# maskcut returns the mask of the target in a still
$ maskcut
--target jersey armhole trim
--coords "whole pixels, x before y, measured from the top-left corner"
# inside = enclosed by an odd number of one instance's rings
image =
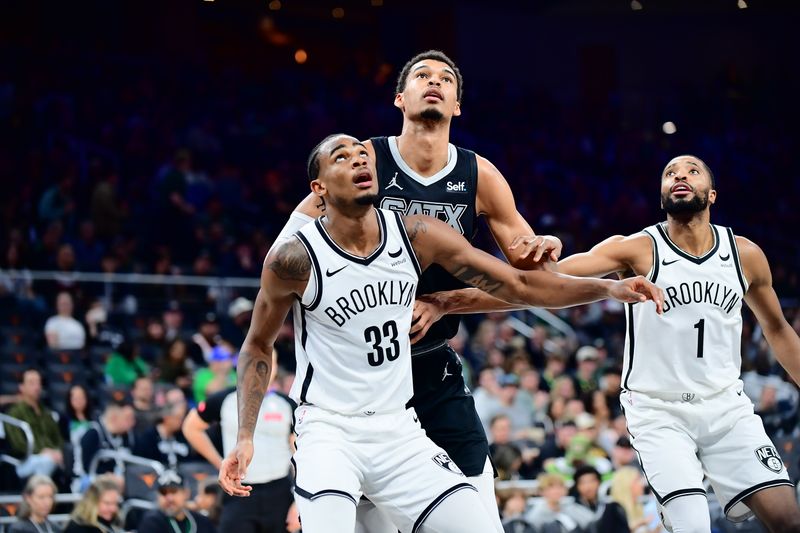
[[[659,258],[658,247],[656,239],[649,231],[645,230],[644,229],[644,233],[651,239],[653,248],[653,265],[647,277],[651,282],[655,283],[657,279],[659,272]]]
[[[741,263],[738,246],[735,237],[731,228],[727,226],[726,230],[730,241],[734,262],[739,280],[744,294],[747,292],[749,285],[744,275]]]
[[[407,252],[411,258],[413,264],[418,277],[420,277],[422,273],[421,267],[415,252],[412,246],[405,227],[401,216],[399,212],[395,211],[392,213],[394,213],[401,237]]]
[[[311,263],[313,268],[314,277],[315,293],[314,297],[309,305],[303,304],[301,296],[300,300],[301,306],[309,310],[314,310],[320,303],[322,295],[322,278],[319,263],[311,246],[306,237],[302,233],[298,232],[295,235],[307,251]]]

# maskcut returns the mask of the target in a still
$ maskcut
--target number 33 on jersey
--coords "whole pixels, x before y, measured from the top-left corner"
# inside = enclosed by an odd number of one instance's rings
[[[404,409],[413,392],[411,373],[409,332],[420,269],[399,214],[376,208],[380,232],[380,243],[368,257],[354,256],[336,245],[319,219],[305,226],[296,234],[311,258],[312,267],[310,279],[301,300],[294,307],[297,371],[290,396],[300,404],[307,403],[344,414],[370,414]]]

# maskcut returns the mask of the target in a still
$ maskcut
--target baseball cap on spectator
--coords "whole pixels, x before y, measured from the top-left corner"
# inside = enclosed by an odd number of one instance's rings
[[[213,362],[228,361],[233,359],[233,353],[224,346],[216,346],[211,350],[208,361]]]
[[[501,375],[498,379],[498,383],[501,387],[506,386],[514,386],[519,387],[519,380],[518,375],[511,373]]]
[[[580,363],[588,360],[597,361],[599,358],[599,350],[593,346],[587,345],[578,349],[576,353],[576,360]]]
[[[212,312],[209,312],[205,314],[205,315],[202,322],[205,323],[211,323],[215,324],[218,322],[216,314]]]
[[[243,297],[238,297],[231,303],[228,309],[228,314],[230,318],[234,318],[239,315],[243,313],[248,312],[253,310],[253,302]]]
[[[184,488],[185,484],[184,480],[180,473],[174,470],[166,470],[157,478],[157,489],[160,491],[171,488]]]

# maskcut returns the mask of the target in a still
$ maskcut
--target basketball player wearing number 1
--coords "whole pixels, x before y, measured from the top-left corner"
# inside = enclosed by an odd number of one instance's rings
[[[237,385],[239,413],[237,443],[220,467],[219,482],[229,495],[248,496],[250,488],[241,485],[254,454],[253,435],[264,393],[268,386],[274,341],[290,308],[294,309],[298,374],[290,395],[299,405],[296,411],[295,495],[304,533],[353,533],[356,522],[356,504],[364,494],[404,533],[488,533],[495,528],[475,489],[445,451],[427,437],[413,409],[405,407],[413,392],[409,331],[411,327],[415,290],[422,270],[437,263],[459,280],[519,305],[565,306],[612,297],[624,302],[653,301],[660,312],[664,293],[642,277],[619,281],[575,278],[545,271],[524,272],[474,248],[445,222],[426,216],[409,216],[373,207],[377,189],[375,165],[365,145],[348,135],[333,135],[313,150],[308,165],[312,191],[326,202],[327,213],[267,254],[250,329],[240,352]],[[261,456],[259,461],[280,460]]]
[[[717,201],[713,174],[703,161],[693,156],[679,156],[668,163],[661,177],[661,203],[668,219],[631,236],[609,238],[586,253],[573,255],[558,263],[559,272],[580,276],[601,276],[616,272],[626,275],[644,274],[665,291],[664,313],[660,317],[642,305],[627,305],[627,332],[621,401],[633,441],[647,478],[663,510],[664,522],[675,532],[710,532],[710,517],[702,478],[706,474],[729,520],[740,521],[754,513],[773,533],[800,532],[800,514],[791,481],[750,400],[742,394],[740,345],[742,332],[741,306],[743,299],[755,314],[776,357],[796,382],[800,383],[800,339],[785,319],[773,288],[769,265],[763,251],[748,239],[734,235],[731,229],[710,224],[710,207]]]

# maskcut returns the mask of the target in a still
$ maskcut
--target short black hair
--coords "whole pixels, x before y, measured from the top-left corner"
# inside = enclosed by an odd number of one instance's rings
[[[463,91],[463,79],[459,69],[456,65],[454,61],[441,51],[437,50],[429,50],[416,55],[407,62],[402,69],[398,77],[396,89],[396,93],[401,93],[405,90],[408,76],[413,65],[423,60],[430,59],[442,62],[448,65],[455,73],[457,84],[457,100],[461,103]]]
[[[582,465],[575,470],[573,477],[573,479],[576,484],[580,477],[590,474],[595,476],[599,482],[602,481],[601,475],[597,469],[590,465]]]
[[[715,175],[705,161],[698,157],[692,154],[683,154],[673,158],[673,160],[680,157],[690,157],[698,160],[701,164],[703,168],[708,174],[711,182],[712,188],[716,190],[716,184]]]
[[[321,147],[331,139],[336,137],[345,136],[350,136],[342,133],[335,133],[327,136],[314,147],[310,153],[307,162],[307,174],[310,182],[318,178],[320,169],[319,154]]]

